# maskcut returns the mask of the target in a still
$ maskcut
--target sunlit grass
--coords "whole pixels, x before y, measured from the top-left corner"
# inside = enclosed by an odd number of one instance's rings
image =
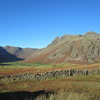
[[[64,92],[62,93],[51,95],[47,98],[45,95],[38,96],[35,100],[100,100],[100,96],[98,95],[86,93],[82,92],[84,93],[79,93],[75,92],[77,93],[73,92]],[[32,99],[31,98],[31,100],[32,100]]]

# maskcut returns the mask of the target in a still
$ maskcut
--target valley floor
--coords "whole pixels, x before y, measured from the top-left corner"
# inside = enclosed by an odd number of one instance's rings
[[[36,98],[36,100],[69,100],[73,100],[74,97],[74,100],[100,100],[100,74],[98,73],[99,74],[84,75],[77,76],[65,77],[61,77],[56,79],[40,80],[41,81],[35,80],[30,80],[15,82],[0,81],[0,91],[1,93],[5,93],[19,91],[26,91],[30,92],[45,91],[50,91],[56,93],[54,94],[49,96],[49,98],[45,97],[47,96],[42,96],[42,95]],[[12,74],[28,72],[35,73],[44,72],[57,69],[61,70],[64,69],[68,68],[84,69],[88,69],[90,70],[95,68],[99,68],[100,64],[98,63],[99,64],[83,65],[68,65],[64,64],[58,65],[57,64],[53,65],[46,65],[41,64],[37,65],[34,65],[35,67],[33,68],[33,64],[31,65],[25,66],[27,65],[1,65],[0,68],[0,74]],[[35,100],[31,98],[30,100]],[[24,100],[28,100],[30,99],[26,99]],[[45,66],[45,69],[44,67]]]

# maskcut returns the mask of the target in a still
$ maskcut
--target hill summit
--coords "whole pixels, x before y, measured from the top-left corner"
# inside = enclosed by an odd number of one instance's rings
[[[47,47],[37,51],[32,55],[31,56],[28,60],[25,61],[28,62],[34,62],[51,63],[63,63],[67,62],[72,63],[89,63],[100,62],[100,34],[98,34],[94,32],[87,32],[83,35],[79,35],[81,34],[75,35],[64,35],[60,37],[56,37],[52,42],[52,43],[47,46]]]

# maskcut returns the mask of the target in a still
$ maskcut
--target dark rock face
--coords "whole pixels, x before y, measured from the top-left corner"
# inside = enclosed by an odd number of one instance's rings
[[[67,63],[65,62],[74,63],[91,63],[100,62],[100,34],[98,34],[94,32],[88,32],[86,33],[84,34],[86,35],[65,35],[61,37],[57,37],[52,43],[45,48],[41,50],[38,51],[32,58],[31,60],[31,58],[26,61],[29,62],[35,62],[52,63]]]

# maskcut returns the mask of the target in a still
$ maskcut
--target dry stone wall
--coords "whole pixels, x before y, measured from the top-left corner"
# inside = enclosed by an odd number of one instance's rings
[[[96,73],[100,73],[100,69],[88,70],[82,70],[71,69],[67,70],[59,70],[51,71],[43,73],[34,74],[30,73],[19,74],[13,75],[0,75],[0,80],[3,81],[13,81],[11,82],[16,81],[31,80],[44,80],[56,78],[63,77],[73,76],[82,75],[88,75]]]

